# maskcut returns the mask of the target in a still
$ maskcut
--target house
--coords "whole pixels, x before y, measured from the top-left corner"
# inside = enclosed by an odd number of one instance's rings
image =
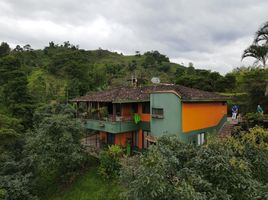
[[[88,130],[96,139],[96,145],[100,142],[110,144],[116,144],[124,146],[130,143],[133,148],[142,149],[146,148],[160,136],[163,135],[176,134],[182,142],[192,142],[200,145],[205,142],[208,134],[213,133],[217,133],[226,121],[227,109],[226,97],[214,93],[177,85],[157,84],[157,85],[138,87],[121,87],[98,92],[93,92],[86,95],[72,100],[77,106],[77,115],[84,118],[85,126]]]

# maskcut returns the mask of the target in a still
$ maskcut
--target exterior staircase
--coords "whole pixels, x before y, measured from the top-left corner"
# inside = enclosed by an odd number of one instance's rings
[[[219,137],[223,139],[224,138],[231,135],[235,125],[238,124],[238,120],[231,121],[233,120],[230,118],[228,118],[227,121],[220,130],[219,133]]]

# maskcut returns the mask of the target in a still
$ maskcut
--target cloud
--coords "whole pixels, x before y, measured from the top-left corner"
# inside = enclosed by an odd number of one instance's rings
[[[268,2],[264,0],[202,0],[198,1],[190,0],[138,0],[134,1],[116,0],[80,0],[76,1],[70,0],[45,0],[41,1],[31,0],[0,0],[0,41],[5,41],[11,44],[30,44],[35,48],[43,48],[50,41],[61,43],[68,40],[72,43],[86,49],[95,49],[100,47],[114,51],[118,51],[128,54],[133,54],[137,50],[144,52],[150,50],[157,50],[171,58],[173,62],[184,63],[193,62],[195,67],[214,70],[225,73],[238,66],[252,64],[251,58],[241,62],[241,55],[243,51],[251,42],[255,32],[261,24],[268,20],[267,16]]]

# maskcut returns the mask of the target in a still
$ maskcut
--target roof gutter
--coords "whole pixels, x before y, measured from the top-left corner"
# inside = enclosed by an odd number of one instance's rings
[[[190,103],[193,102],[225,102],[228,100],[224,99],[182,99],[182,102]]]

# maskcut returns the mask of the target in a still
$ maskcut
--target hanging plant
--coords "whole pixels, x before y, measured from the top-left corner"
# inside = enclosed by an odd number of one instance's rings
[[[141,120],[141,118],[139,114],[135,113],[133,117],[135,124],[138,124]]]

